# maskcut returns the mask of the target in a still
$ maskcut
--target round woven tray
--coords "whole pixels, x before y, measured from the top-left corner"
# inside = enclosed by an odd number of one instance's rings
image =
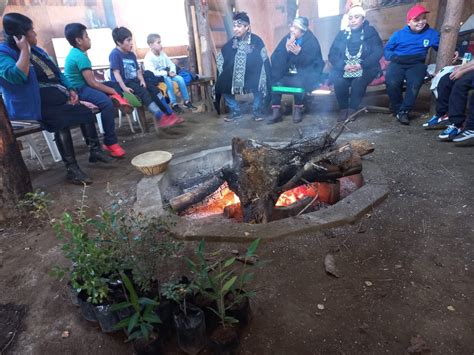
[[[156,175],[161,173],[166,170],[169,163],[172,158],[172,154],[166,151],[150,151],[137,156],[132,159],[131,164],[144,174],[147,175]]]

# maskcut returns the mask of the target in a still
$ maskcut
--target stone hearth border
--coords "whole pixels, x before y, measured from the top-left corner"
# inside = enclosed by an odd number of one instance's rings
[[[163,206],[161,188],[166,188],[172,178],[177,178],[172,171],[178,169],[183,164],[188,164],[186,171],[190,169],[189,164],[194,168],[199,168],[203,162],[218,159],[223,164],[230,159],[230,147],[220,147],[174,159],[170,164],[168,170],[158,176],[143,177],[137,186],[137,197],[134,207],[135,211],[150,217],[161,216],[168,224],[172,233],[177,239],[194,241],[203,239],[212,242],[247,242],[257,238],[270,241],[298,235],[307,235],[313,232],[344,225],[354,223],[380,203],[387,197],[389,190],[387,179],[375,162],[371,159],[363,159],[363,173],[365,184],[360,188],[330,207],[317,211],[264,224],[228,223],[204,223],[198,220],[188,220],[175,214]]]

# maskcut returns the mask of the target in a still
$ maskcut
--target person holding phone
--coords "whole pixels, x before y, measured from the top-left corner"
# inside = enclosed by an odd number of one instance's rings
[[[102,162],[107,163],[112,161],[102,150],[95,125],[95,116],[88,107],[80,104],[77,93],[71,89],[69,83],[45,51],[37,46],[37,36],[31,19],[19,13],[8,13],[3,18],[3,26],[5,34],[5,42],[0,44],[0,87],[9,117],[15,120],[37,120],[48,131],[54,133],[56,144],[66,168],[66,180],[71,183],[80,185],[93,183],[91,178],[82,171],[76,161],[70,127],[80,125],[85,139],[90,147],[89,163]]]

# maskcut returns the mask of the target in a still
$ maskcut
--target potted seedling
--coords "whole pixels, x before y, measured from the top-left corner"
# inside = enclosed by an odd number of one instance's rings
[[[174,315],[174,324],[176,329],[179,348],[188,354],[196,354],[205,347],[207,342],[206,335],[206,326],[204,312],[199,308],[190,303],[188,299],[189,299],[192,293],[192,290],[189,283],[179,282],[169,282],[162,285],[162,294],[165,298],[174,302],[178,305],[178,308]]]
[[[126,290],[127,300],[118,304],[112,305],[112,310],[117,312],[126,309],[132,309],[130,316],[123,319],[115,325],[114,329],[124,329],[128,335],[127,341],[133,341],[133,345],[136,353],[140,355],[153,354],[159,354],[163,352],[161,339],[156,332],[156,326],[161,323],[160,319],[155,312],[159,304],[157,301],[144,297],[139,297],[130,279],[122,272],[121,277]]]
[[[56,268],[56,275],[61,276],[69,273],[71,286],[78,295],[78,302],[84,317],[90,321],[99,321],[103,332],[113,332],[113,326],[118,320],[115,314],[110,310],[109,289],[109,282],[114,276],[117,266],[113,249],[102,240],[94,228],[93,220],[85,217],[82,207],[75,216],[66,212],[54,227],[57,235],[63,242],[61,248],[66,258],[70,260],[72,265],[71,269],[65,268]]]
[[[238,335],[236,326],[240,322],[247,324],[250,310],[249,303],[249,298],[254,292],[245,291],[254,274],[249,272],[249,268],[255,266],[255,262],[251,267],[250,261],[254,256],[260,240],[256,239],[248,248],[245,257],[240,259],[244,264],[243,268],[239,269],[236,265],[237,257],[223,258],[220,251],[211,254],[209,259],[216,259],[209,262],[204,253],[205,246],[203,241],[200,242],[196,252],[197,262],[188,259],[186,263],[195,276],[193,287],[201,294],[214,301],[215,307],[208,308],[217,316],[219,323],[216,329],[212,332],[211,339],[211,343],[215,351],[221,353],[231,352],[237,348],[239,343]]]

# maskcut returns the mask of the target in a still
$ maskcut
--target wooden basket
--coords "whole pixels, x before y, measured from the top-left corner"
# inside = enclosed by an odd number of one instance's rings
[[[166,151],[150,151],[137,156],[132,159],[131,164],[144,174],[149,176],[153,175],[157,175],[165,171],[169,163],[172,158],[172,154]]]

